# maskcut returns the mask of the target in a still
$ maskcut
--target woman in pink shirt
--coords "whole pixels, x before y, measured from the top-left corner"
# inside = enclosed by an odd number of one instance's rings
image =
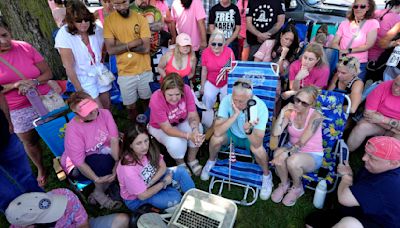
[[[248,0],[238,0],[237,4],[240,14],[241,20],[241,24],[240,31],[238,36],[239,44],[239,56],[240,60],[246,61],[248,57],[249,50],[249,46],[246,41],[246,11],[248,3]]]
[[[300,59],[295,61],[290,65],[289,72],[289,85],[290,91],[286,91],[281,95],[285,98],[289,97],[293,95],[293,91],[297,91],[303,87],[312,85],[322,89],[326,87],[327,85],[330,72],[328,64],[326,62],[325,54],[323,50],[322,45],[314,43],[310,43],[305,50],[303,54]]]
[[[201,87],[200,92],[203,96],[202,101],[207,109],[212,109],[217,99],[218,94],[220,94],[220,100],[227,95],[227,68],[230,68],[231,64],[235,59],[233,51],[229,47],[225,45],[225,40],[223,31],[216,28],[211,35],[209,41],[209,46],[203,51],[202,56]]]
[[[147,131],[146,126],[137,124],[131,127],[125,135],[121,159],[117,168],[117,174],[120,187],[120,193],[126,205],[131,211],[135,211],[140,206],[148,203],[158,208],[163,209],[174,206],[180,202],[181,198],[181,194],[176,188],[178,185],[184,193],[185,192],[195,187],[194,183],[190,176],[183,166],[179,166],[172,168],[167,168],[162,155],[160,155],[158,148],[150,137]]]
[[[180,33],[176,38],[176,43],[175,48],[169,51],[164,55],[162,56],[158,65],[158,71],[160,75],[160,84],[167,75],[171,73],[176,73],[186,80],[190,79],[194,76],[197,60],[193,50],[192,49],[192,43],[191,39],[189,35],[185,33]]]
[[[102,208],[113,209],[119,208],[122,204],[118,201],[114,201],[105,194],[105,190],[108,188],[109,184],[115,180],[116,176],[116,169],[119,153],[119,140],[118,129],[110,111],[107,109],[99,109],[98,105],[90,95],[82,91],[72,94],[68,101],[71,110],[77,115],[67,124],[66,129],[64,143],[65,150],[61,158],[61,164],[68,175],[71,179],[79,181],[85,181],[90,180],[94,182],[95,188],[93,192],[88,199],[90,203],[99,203]]]
[[[318,88],[311,86],[300,89],[296,94],[294,100],[294,104],[290,103],[282,109],[271,134],[276,137],[280,136],[286,128],[289,134],[289,143],[283,147],[276,149],[274,153],[274,158],[272,162],[275,166],[281,182],[271,195],[271,200],[276,203],[282,202],[285,206],[292,206],[296,203],[297,199],[303,195],[304,191],[301,180],[303,174],[318,169],[322,164],[323,156],[322,133],[322,126],[323,116],[317,111],[313,107],[316,101],[318,94]],[[293,183],[290,189],[289,173]]]
[[[200,175],[202,168],[196,157],[199,148],[204,140],[203,130],[196,108],[193,94],[189,86],[185,85],[181,77],[175,73],[171,73],[166,77],[161,85],[161,88],[152,94],[149,106],[151,111],[150,114],[149,133],[154,136],[157,140],[166,147],[168,152],[178,165],[185,166],[184,158],[188,148],[188,154],[187,158],[189,167],[196,176]]]
[[[254,56],[254,61],[259,62],[274,62],[279,64],[280,75],[284,76],[287,75],[288,69],[289,64],[294,60],[299,47],[299,42],[298,35],[296,29],[293,24],[289,23],[278,35],[275,40],[266,40],[261,46]]]
[[[38,174],[37,179],[39,186],[43,187],[46,183],[46,172],[43,164],[41,150],[37,134],[32,123],[39,116],[25,95],[28,90],[32,88],[36,88],[42,96],[50,91],[50,87],[46,83],[52,78],[51,70],[45,60],[36,49],[26,42],[22,41],[13,40],[11,34],[9,26],[0,17],[0,57],[3,61],[0,61],[0,85],[5,88],[1,91],[5,96],[9,109],[13,130],[22,142],[27,153],[38,170]],[[7,63],[18,70],[25,78],[23,78],[3,62]]]
[[[368,61],[368,51],[374,44],[376,40],[379,27],[379,22],[374,17],[374,13],[376,5],[374,0],[355,0],[352,6],[351,10],[347,19],[340,24],[337,32],[332,42],[332,48],[338,49],[342,55],[347,55],[355,57],[359,59],[361,72],[357,77],[361,78],[365,83],[366,79],[366,65]]]

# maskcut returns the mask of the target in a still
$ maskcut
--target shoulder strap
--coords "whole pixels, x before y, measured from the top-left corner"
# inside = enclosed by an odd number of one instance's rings
[[[359,34],[359,33],[355,34],[354,34],[352,38],[347,46],[346,50],[347,49],[351,48],[351,46],[354,40]],[[363,27],[366,21],[367,20],[363,20],[360,24],[359,30],[361,33],[361,30]]]
[[[27,78],[17,69],[13,66],[6,60],[0,56],[0,62],[4,63],[7,67],[8,67],[14,72],[23,80],[27,80]]]

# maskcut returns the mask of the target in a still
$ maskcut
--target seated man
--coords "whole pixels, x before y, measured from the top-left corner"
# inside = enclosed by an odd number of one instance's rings
[[[342,176],[338,189],[338,200],[341,205],[341,209],[335,209],[327,211],[317,211],[307,216],[305,222],[307,227],[331,227],[336,224],[334,227],[350,227],[354,228],[363,227],[399,227],[400,221],[400,195],[397,193],[400,192],[400,140],[386,136],[377,136],[369,140],[365,147],[365,153],[362,159],[365,163],[364,167],[359,172],[354,182],[351,168],[347,162],[338,166],[338,174]]]
[[[267,154],[263,146],[263,140],[268,119],[268,109],[263,101],[253,94],[251,81],[244,79],[240,79],[233,84],[233,93],[226,96],[221,101],[218,112],[218,116],[214,124],[214,133],[210,140],[209,149],[210,157],[202,171],[201,178],[203,180],[209,180],[209,172],[215,164],[218,152],[223,144],[224,145],[229,143],[231,138],[235,145],[245,147],[250,150],[255,156],[257,163],[263,168],[263,178],[260,196],[261,200],[266,200],[270,197],[273,185],[272,180],[272,176],[268,168],[268,159]],[[245,112],[248,107],[247,103],[251,99],[256,100],[257,120],[251,123],[249,122]]]
[[[364,118],[360,121],[358,123],[351,132],[347,142],[348,147],[351,152],[356,150],[363,142],[368,137],[385,135],[394,137],[400,140],[400,74],[396,79],[384,82],[379,85],[367,96],[366,103],[366,110],[364,113]]]
[[[94,218],[88,218],[88,214],[77,196],[71,191],[65,188],[57,188],[59,189],[54,189],[47,193],[37,192],[26,193],[19,196],[11,202],[5,212],[6,217],[12,228],[28,227],[82,227],[80,228],[86,227],[99,228],[103,227],[118,228],[124,228],[129,226],[129,218],[127,214],[119,213],[111,214]]]

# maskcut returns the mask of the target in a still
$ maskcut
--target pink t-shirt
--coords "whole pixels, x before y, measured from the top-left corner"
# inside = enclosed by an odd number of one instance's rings
[[[315,67],[310,71],[308,76],[302,80],[300,82],[300,88],[307,86],[313,85],[322,89],[326,87],[328,82],[330,71],[329,66],[325,65],[320,67]],[[296,74],[300,71],[301,67],[301,60],[296,60],[290,65],[289,72],[289,80],[291,81],[295,80]]]
[[[296,144],[300,139],[309,123],[309,121],[311,117],[315,110],[316,109],[310,108],[303,128],[301,129],[296,128],[293,123],[294,119],[296,115],[296,112],[292,112],[290,117],[290,121],[288,126],[289,140],[292,145]],[[322,126],[320,126],[317,130],[300,150],[300,152],[305,152],[311,153],[309,152],[317,153],[323,156],[322,134]]]
[[[258,50],[254,55],[255,58],[261,59],[262,62],[271,62],[272,58],[271,57],[272,50],[274,46],[275,42],[275,40],[267,40],[263,42],[263,43]]]
[[[202,2],[199,0],[193,0],[191,5],[189,9],[185,9],[182,5],[180,0],[174,0],[171,9],[171,15],[176,24],[176,27],[178,34],[183,33],[190,35],[192,42],[192,46],[194,51],[198,51],[200,47],[201,42],[200,31],[197,22],[202,19],[205,19],[206,17],[205,11]]]
[[[383,10],[379,10],[375,11],[375,15],[374,17],[379,20],[381,16],[385,14],[385,15],[381,21],[379,21],[380,25],[380,27],[378,30],[377,39],[374,45],[371,49],[368,50],[368,59],[371,60],[377,60],[384,50],[384,49],[380,48],[378,44],[379,40],[386,35],[386,34],[394,25],[400,21],[400,14],[391,12],[386,14],[385,13],[389,9],[381,9]]]
[[[392,86],[395,81],[391,80],[382,83],[375,88],[367,97],[366,102],[366,109],[371,111],[375,111],[380,113],[385,116],[393,119],[400,120],[400,96],[394,96],[392,93]]]
[[[153,93],[151,97],[149,106],[151,111],[150,114],[150,125],[155,128],[160,128],[159,124],[167,121],[172,124],[183,122],[186,119],[189,112],[195,112],[196,108],[193,95],[189,86],[185,84],[184,87],[184,94],[181,99],[176,105],[172,105],[167,102],[164,95],[160,89]]]
[[[358,25],[351,24],[349,20],[346,19],[345,21],[341,22],[337,31],[336,35],[340,37],[340,43],[339,45],[340,49],[347,49],[350,42],[354,35],[358,35],[353,41],[350,48],[355,48],[366,44],[367,40],[367,33],[374,29],[379,29],[379,22],[375,19],[370,19],[366,20],[360,32],[360,30]],[[363,52],[352,53],[348,55],[355,57],[359,59],[360,63],[364,63],[368,62],[368,51]]]
[[[12,40],[11,43],[12,47],[10,51],[0,56],[4,59],[17,69],[28,79],[35,79],[39,77],[41,73],[39,69],[35,65],[45,60],[36,49],[29,44],[23,41]],[[19,95],[17,89],[13,89],[6,93],[5,92],[5,97],[8,104],[10,110],[16,110],[24,108],[31,106],[29,100],[24,95]],[[0,62],[0,85],[3,85],[16,82],[22,80],[16,73],[7,66],[4,63]],[[38,91],[43,95],[49,92],[50,88],[47,84],[43,84],[38,86]]]
[[[231,65],[231,61],[234,61],[235,59],[233,52],[230,47],[224,46],[224,48],[219,56],[216,56],[212,50],[211,47],[207,47],[203,52],[201,58],[202,62],[202,66],[205,66],[207,69],[207,80],[217,87],[220,88],[226,85],[227,83],[227,74],[223,71],[223,67],[230,67]],[[221,80],[217,85],[216,82],[217,78],[220,73],[225,75],[225,79]]]
[[[137,164],[123,165],[119,161],[116,171],[120,187],[120,194],[123,199],[128,200],[136,200],[138,195],[146,191],[149,186],[150,180],[153,178],[157,171],[156,167],[152,166],[145,155],[140,162],[142,164]],[[160,163],[163,159],[163,156],[160,154]]]
[[[167,11],[169,11],[168,4],[167,6],[166,2],[162,1],[156,1],[155,6],[161,13],[164,19],[167,15]],[[168,31],[168,25],[164,22],[163,30],[166,31]]]
[[[93,154],[111,154],[110,139],[118,137],[118,129],[110,111],[106,109],[99,109],[99,115],[94,121],[88,122],[83,122],[75,118],[70,121],[67,125],[66,128],[64,144],[65,150],[61,158],[61,164],[68,174],[75,166],[80,166],[85,160],[86,156]]]
[[[67,228],[78,227],[84,224],[88,221],[88,215],[85,209],[79,199],[71,190],[64,188],[58,188],[52,190],[48,192],[48,194],[57,195],[62,195],[66,196],[68,200],[66,208],[64,213],[60,219],[58,219],[55,225],[55,228]],[[24,226],[21,226],[11,225],[10,228],[21,228]]]
[[[241,25],[239,35],[244,38],[246,38],[246,11],[248,3],[248,0],[242,0],[238,0],[237,5],[238,8],[240,13],[241,21]],[[242,2],[244,1],[244,7],[242,7]]]

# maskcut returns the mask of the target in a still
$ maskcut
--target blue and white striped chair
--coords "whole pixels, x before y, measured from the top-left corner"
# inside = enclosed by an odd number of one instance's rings
[[[225,185],[230,184],[244,188],[244,194],[243,199],[239,200],[231,199],[238,204],[249,206],[255,203],[262,185],[262,177],[263,173],[261,167],[255,163],[251,152],[243,148],[234,147],[234,150],[236,157],[246,157],[251,159],[251,162],[240,161],[232,162],[229,168],[229,159],[218,159],[215,165],[210,171],[211,180],[209,187],[209,192],[211,193],[216,183],[220,184],[218,194],[221,195]],[[248,62],[237,61],[233,63],[233,67],[228,76],[228,93],[232,93],[232,88],[235,81],[240,78],[246,78],[251,80],[253,84],[253,94],[255,95],[265,102],[268,108],[269,114],[269,119],[267,125],[263,144],[266,151],[270,154],[269,148],[270,132],[276,100],[276,94],[279,78],[279,67],[276,63]],[[247,201],[249,190],[253,193],[251,198]],[[229,153],[229,146],[227,151],[220,151],[223,153]]]

